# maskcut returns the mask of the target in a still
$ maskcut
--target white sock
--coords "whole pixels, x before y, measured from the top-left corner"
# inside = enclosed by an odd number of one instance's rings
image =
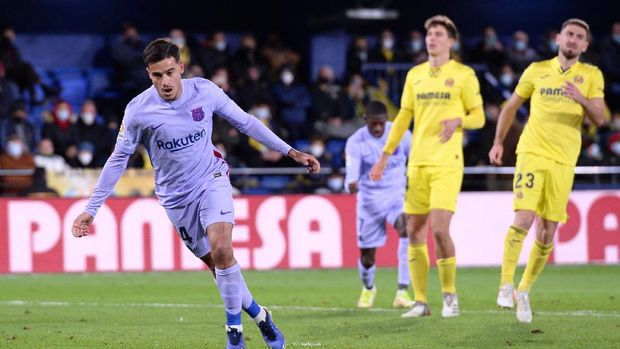
[[[408,245],[409,243],[408,238],[404,237],[405,238],[399,238],[398,251],[398,285],[410,285],[410,278],[408,260]]]
[[[261,309],[258,315],[254,318],[253,319],[256,323],[257,324],[265,320],[266,316],[267,313],[263,307],[261,307]]]
[[[231,267],[226,269],[221,269],[215,268],[216,274],[216,279],[220,295],[223,301],[226,312],[227,320],[227,325],[241,325],[241,309],[242,297],[241,280],[242,280],[240,268],[238,264],[236,264]]]
[[[358,259],[358,269],[360,278],[364,286],[368,289],[372,289],[374,286],[374,275],[375,277],[376,266],[374,265],[367,269],[362,265],[361,260]]]

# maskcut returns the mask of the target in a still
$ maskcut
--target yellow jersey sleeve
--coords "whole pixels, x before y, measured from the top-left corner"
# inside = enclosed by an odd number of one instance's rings
[[[482,105],[482,98],[480,92],[480,87],[478,79],[473,70],[472,69],[471,73],[466,75],[463,88],[463,102],[466,112],[470,111],[475,108]]]
[[[402,94],[401,99],[401,110],[406,109],[413,112],[415,107],[415,100],[413,90],[413,68],[407,74]]]
[[[413,79],[413,68],[407,74],[401,98],[401,107],[397,115],[393,121],[393,124],[391,128],[385,145],[383,151],[387,153],[392,154],[396,148],[398,146],[403,135],[410,125],[413,117],[415,104],[414,104]]]
[[[531,63],[526,69],[523,73],[515,89],[516,94],[523,99],[528,99],[532,96],[535,86],[533,77],[535,68],[534,63]]]
[[[405,132],[409,127],[414,113],[407,109],[401,107],[399,112],[394,120],[391,128],[385,145],[383,151],[387,153],[392,154],[399,144]]]
[[[604,98],[604,79],[601,71],[597,68],[595,68],[592,74],[592,82],[588,91],[587,97],[588,99],[597,98]]]

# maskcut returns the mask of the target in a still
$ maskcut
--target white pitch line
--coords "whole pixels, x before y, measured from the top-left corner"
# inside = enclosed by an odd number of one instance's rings
[[[36,306],[69,307],[73,306],[82,307],[133,307],[156,308],[215,308],[220,309],[224,306],[217,304],[197,304],[175,303],[111,303],[89,302],[41,301],[11,300],[7,301],[0,301],[0,306]],[[363,309],[336,307],[294,306],[270,305],[269,309],[276,309],[288,311],[332,312],[387,312],[389,313],[402,312],[402,309],[379,308]],[[537,315],[548,316],[571,317],[605,317],[620,318],[620,312],[613,311],[577,310],[575,311],[533,311]],[[511,312],[507,310],[464,310],[463,313],[482,314],[506,314]]]

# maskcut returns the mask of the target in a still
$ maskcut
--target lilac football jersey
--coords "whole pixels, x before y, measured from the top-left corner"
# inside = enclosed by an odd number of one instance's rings
[[[85,211],[93,216],[111,192],[116,182],[124,170],[129,156],[133,154],[138,144],[143,144],[147,150],[155,172],[155,193],[163,207],[168,208],[183,206],[192,201],[202,193],[211,178],[228,175],[228,165],[213,145],[211,139],[214,115],[221,116],[237,129],[267,146],[286,155],[291,147],[278,137],[254,117],[241,109],[218,87],[210,81],[202,78],[182,79],[182,92],[180,97],[173,101],[166,101],[159,96],[153,85],[133,99],[127,106],[114,151],[104,167],[96,187]]]
[[[348,138],[345,149],[346,157],[346,170],[345,187],[348,191],[349,183],[358,181],[359,191],[357,195],[357,208],[372,213],[384,212],[396,201],[403,201],[406,183],[406,167],[412,136],[408,129],[403,136],[400,143],[390,158],[380,181],[374,181],[370,179],[369,174],[372,167],[380,158],[392,124],[391,122],[386,122],[384,134],[379,138],[373,137],[365,125]]]

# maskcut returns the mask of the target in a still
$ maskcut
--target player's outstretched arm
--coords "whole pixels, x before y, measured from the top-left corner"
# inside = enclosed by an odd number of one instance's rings
[[[320,164],[318,160],[313,156],[309,154],[303,153],[291,148],[287,155],[295,161],[300,164],[304,166],[308,169],[308,173],[320,173]]]
[[[511,97],[501,111],[498,119],[494,142],[489,154],[490,164],[502,166],[503,148],[503,142],[509,129],[513,122],[517,111],[525,101],[525,100],[515,93],[513,93]]]
[[[102,170],[94,191],[89,200],[84,212],[79,215],[74,221],[72,228],[72,234],[76,237],[80,237],[88,235],[89,226],[92,222],[97,211],[112,192],[113,188],[120,178],[126,167],[130,155],[122,152],[116,147],[112,154],[108,159]]]

